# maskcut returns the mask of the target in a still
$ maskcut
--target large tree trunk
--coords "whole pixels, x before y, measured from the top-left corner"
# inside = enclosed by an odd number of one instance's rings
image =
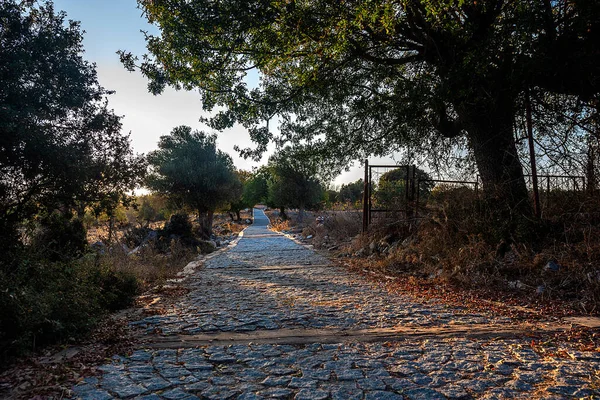
[[[304,219],[305,209],[304,205],[301,205],[299,208],[298,216],[297,217],[297,221],[298,223],[302,223]]]
[[[286,212],[285,214],[285,209],[284,207],[280,207],[279,209],[280,211],[279,215],[282,220],[284,221],[288,219]]]
[[[214,216],[214,211],[199,211],[199,223],[200,227],[199,232],[200,235],[203,240],[210,240],[212,233],[212,227]]]
[[[598,180],[597,171],[598,167],[597,163],[598,157],[598,152],[600,148],[600,128],[597,128],[596,135],[590,135],[588,138],[587,161],[586,164],[586,175],[587,187],[588,193],[593,194],[595,193],[598,187]]]
[[[530,202],[521,164],[519,159],[513,132],[513,121],[512,100],[502,102],[502,97],[498,96],[495,101],[487,101],[484,106],[470,108],[467,114],[461,116],[468,134],[469,143],[474,155],[483,187],[483,191],[486,202],[487,215],[491,218],[489,222],[493,224],[490,228],[498,233],[505,239],[509,239],[522,224],[532,220],[533,210]]]

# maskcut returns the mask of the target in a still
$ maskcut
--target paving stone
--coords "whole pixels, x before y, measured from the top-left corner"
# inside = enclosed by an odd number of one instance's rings
[[[268,375],[263,372],[258,370],[250,369],[246,369],[236,373],[236,378],[245,381],[259,381],[265,379]]]
[[[474,379],[476,380],[462,380],[455,383],[463,387],[469,391],[477,393],[481,393],[494,386],[495,385],[494,381],[489,380]]]
[[[249,392],[248,393],[244,393],[237,397],[237,400],[261,400],[265,399],[265,398],[256,394]]]
[[[192,393],[201,392],[209,388],[210,384],[208,382],[202,381],[184,385],[184,389],[188,392]]]
[[[505,387],[519,392],[525,392],[533,390],[533,386],[529,383],[519,379],[517,379],[505,383]]]
[[[318,389],[309,389],[303,388],[294,396],[294,400],[323,400],[328,399],[329,393],[326,391]]]
[[[396,393],[385,391],[372,391],[370,392],[366,392],[365,395],[365,400],[404,400],[403,396],[400,395]]]
[[[269,386],[269,387],[284,386],[288,385],[291,380],[291,378],[287,376],[268,376],[266,379],[261,382],[262,385]]]
[[[191,372],[183,368],[171,367],[169,368],[159,369],[159,374],[165,378],[178,378],[182,376],[191,375]]]
[[[359,369],[350,369],[346,370],[336,370],[335,373],[336,376],[339,381],[354,380],[361,379],[364,377],[364,373]]]
[[[113,397],[107,392],[103,390],[99,389],[92,389],[84,392],[76,393],[76,397],[77,399],[86,400],[106,400],[113,399]]]
[[[463,388],[457,385],[452,384],[436,389],[436,390],[443,394],[447,399],[457,400],[470,399],[471,397]]]
[[[161,397],[162,397],[169,400],[182,400],[187,399],[192,396],[190,396],[190,394],[184,391],[179,388],[175,388],[161,393]]]
[[[162,378],[158,377],[153,377],[153,378],[146,380],[142,381],[142,384],[150,391],[156,391],[165,389],[173,385],[172,384],[172,383]]]
[[[302,376],[311,379],[322,381],[326,381],[330,379],[331,375],[331,371],[327,370],[320,369],[312,370],[306,369],[302,369]]]
[[[488,398],[499,399],[508,399],[521,398],[522,394],[514,390],[507,388],[496,387],[490,389],[483,398],[488,399]]]
[[[330,390],[331,400],[363,400],[363,391],[354,387],[355,388],[347,387],[339,387],[333,386]]]
[[[136,350],[130,356],[116,355],[100,368],[98,378],[87,378],[73,388],[75,395],[85,399],[113,397],[159,399],[259,399],[263,398],[355,400],[374,399],[407,399],[534,398],[540,386],[550,385],[541,395],[547,398],[598,397],[590,378],[600,367],[600,355],[595,352],[583,352],[562,343],[556,350],[572,358],[545,359],[530,348],[527,338],[421,338],[417,336],[384,342],[358,342],[349,337],[341,343],[325,343],[325,339],[310,344],[278,345],[267,343],[236,344],[227,346],[202,346],[186,349]],[[484,313],[474,313],[463,307],[448,306],[436,301],[421,301],[400,293],[389,293],[383,285],[376,284],[336,266],[330,266],[326,258],[280,235],[267,230],[265,221],[257,211],[256,224],[247,228],[237,245],[204,260],[202,268],[182,282],[191,292],[175,299],[168,314],[145,317],[130,324],[139,335],[182,335],[217,332],[248,332],[271,329],[331,328],[338,331],[373,328],[470,326],[474,324],[513,324],[510,318]]]
[[[210,382],[215,385],[228,386],[233,386],[236,384],[237,380],[234,378],[230,376],[215,376],[210,379]]]
[[[229,388],[221,386],[209,386],[208,388],[201,392],[202,396],[210,400],[227,400],[232,399],[238,396],[239,392],[237,390],[233,390]]]
[[[394,391],[398,391],[399,392],[404,390],[405,388],[414,387],[415,385],[413,382],[407,379],[403,378],[384,378],[383,380],[390,389]]]
[[[129,398],[145,394],[149,391],[141,385],[132,384],[130,385],[125,385],[113,386],[110,391],[114,392],[118,397],[123,398]]]
[[[288,385],[288,387],[297,389],[300,388],[313,388],[317,386],[317,381],[312,379],[310,379],[303,377],[293,377]]]
[[[209,361],[216,363],[232,363],[236,361],[235,357],[228,354],[213,354],[209,357]]]
[[[146,395],[140,396],[135,398],[135,400],[162,400],[163,398],[156,394],[148,394],[150,395]]]
[[[555,394],[563,396],[573,396],[580,388],[576,386],[558,385],[554,386],[551,386],[545,389],[550,393]]]
[[[269,374],[280,376],[289,375],[293,374],[297,372],[296,369],[273,366],[275,367],[271,367],[265,368],[265,372]]]
[[[271,398],[282,399],[287,398],[293,393],[292,390],[288,389],[280,388],[270,388],[262,391],[258,392],[258,394],[264,397]]]
[[[366,379],[360,379],[357,381],[358,387],[366,391],[371,390],[384,390],[386,389],[386,385],[383,381],[379,379],[368,378]]]
[[[127,370],[131,373],[139,373],[152,374],[154,371],[154,367],[151,365],[146,364],[143,364],[139,365],[128,365]]]
[[[416,388],[412,389],[406,389],[403,393],[408,399],[413,400],[444,400],[447,398],[439,392],[435,390],[428,388]]]

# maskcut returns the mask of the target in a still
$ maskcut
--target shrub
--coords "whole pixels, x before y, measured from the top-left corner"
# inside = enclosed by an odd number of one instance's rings
[[[137,281],[133,275],[112,270],[108,265],[99,262],[95,255],[88,255],[76,261],[50,261],[21,254],[20,262],[10,268],[5,265],[0,270],[0,355],[5,356],[32,349],[40,345],[77,336],[88,331],[105,312],[115,310],[131,304],[138,288]]]
[[[166,223],[164,228],[162,232],[164,236],[170,237],[168,236],[175,235],[181,237],[192,237],[192,225],[189,219],[187,214],[173,214],[168,223]]]
[[[122,239],[128,247],[133,248],[139,246],[148,238],[150,234],[153,230],[147,227],[132,227],[127,230],[124,234]]]
[[[34,234],[33,241],[33,248],[44,253],[44,257],[52,261],[65,261],[79,257],[84,253],[87,245],[86,235],[86,231],[81,221],[77,219],[72,219],[71,215],[64,215],[56,212],[40,218],[37,230]]]

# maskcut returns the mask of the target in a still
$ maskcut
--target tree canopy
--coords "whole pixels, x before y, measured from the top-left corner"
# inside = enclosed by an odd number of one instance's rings
[[[268,185],[269,189],[269,202],[280,208],[286,207],[299,209],[298,220],[300,223],[303,219],[304,210],[315,206],[322,200],[323,194],[323,187],[317,177],[318,171],[315,165],[308,162],[304,159],[290,147],[286,147],[281,151],[270,157],[268,165],[271,175]]]
[[[226,107],[207,123],[220,130],[239,122],[248,128],[258,147],[243,150],[243,155],[256,156],[265,150],[268,141],[304,143],[322,157],[346,166],[349,161],[371,154],[384,155],[402,148],[434,155],[445,154],[452,145],[464,145],[476,163],[487,196],[527,214],[530,210],[523,174],[514,137],[515,114],[530,88],[541,94],[559,94],[597,107],[600,88],[600,3],[594,0],[504,0],[472,1],[408,0],[283,2],[235,0],[138,0],[150,22],[159,25],[161,36],[147,36],[148,53],[137,67],[150,79],[149,90],[159,94],[166,85],[200,90],[204,108]],[[260,71],[260,84],[255,88],[248,86],[245,79],[249,70]],[[136,69],[136,57],[122,52],[122,60],[129,69]],[[280,119],[279,133],[269,130],[267,122],[276,116]]]
[[[237,198],[233,199],[230,203],[229,211],[236,214],[237,221],[241,221],[241,210],[247,208],[254,206],[257,203],[253,203],[251,198],[247,196],[248,191],[248,186],[253,177],[252,173],[249,171],[239,169],[235,170],[235,174],[240,183],[239,188],[240,192],[238,194]]]
[[[376,186],[372,189],[376,202],[383,207],[396,207],[406,204],[407,178],[408,169],[404,167],[400,167],[389,170],[380,176]],[[430,174],[415,166],[411,174],[419,183],[419,191],[418,195],[422,198],[426,197],[431,191],[436,184],[427,180],[431,179]],[[416,183],[415,188],[416,191]]]
[[[55,208],[68,215],[74,208],[80,209],[91,204],[105,210],[115,207],[136,186],[145,167],[142,158],[134,155],[127,135],[121,134],[121,119],[108,109],[105,97],[111,93],[99,85],[94,65],[82,59],[82,34],[78,22],[65,22],[65,13],[55,12],[51,3],[28,5],[29,2],[8,0],[0,2],[0,109],[0,230],[3,244],[18,237],[13,230],[14,226],[42,212],[51,213]]]
[[[347,184],[343,184],[340,189],[339,197],[341,201],[353,203],[353,204],[359,201],[362,201],[362,199],[364,188],[364,182],[362,178],[358,180]]]
[[[242,186],[236,175],[231,157],[227,154],[216,148],[216,135],[207,134],[201,131],[194,131],[188,126],[180,126],[173,129],[169,135],[161,136],[157,149],[148,155],[150,170],[147,180],[147,185],[151,190],[165,195],[197,211],[199,215],[202,236],[209,238],[212,232],[213,213],[216,209],[226,206],[229,202],[237,199],[241,195]]]
[[[268,197],[268,183],[269,173],[267,167],[261,167],[254,172],[251,177],[246,183],[243,194],[244,199],[248,202],[249,206],[253,206],[262,203],[266,202]]]

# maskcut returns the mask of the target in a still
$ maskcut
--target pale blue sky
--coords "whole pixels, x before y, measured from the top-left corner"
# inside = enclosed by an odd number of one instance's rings
[[[109,98],[109,103],[116,113],[123,116],[123,130],[131,133],[132,144],[136,152],[146,153],[156,148],[159,137],[170,132],[173,127],[180,125],[188,125],[196,129],[208,130],[197,121],[202,114],[201,104],[197,93],[167,89],[161,96],[152,96],[146,89],[147,81],[138,73],[130,73],[123,68],[118,59],[117,50],[126,50],[140,56],[145,52],[145,41],[140,29],[158,34],[158,29],[148,23],[137,6],[136,0],[54,0],[55,9],[66,11],[68,19],[80,21],[84,33],[85,59],[96,63],[99,81],[106,88],[117,92]],[[234,144],[243,147],[253,146],[244,127],[236,127],[219,134],[218,146],[231,155],[237,168],[249,169],[266,162],[266,155],[260,163],[240,158],[233,148]],[[335,184],[353,181],[361,177],[362,173],[358,165],[336,179]]]

